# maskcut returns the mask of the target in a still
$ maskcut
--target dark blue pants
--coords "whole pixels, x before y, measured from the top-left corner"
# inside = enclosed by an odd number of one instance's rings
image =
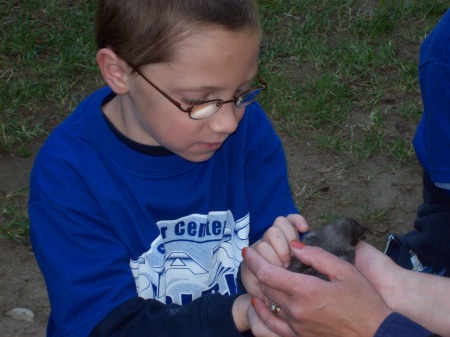
[[[405,268],[409,269],[413,269],[419,265],[423,267],[423,271],[435,274],[450,276],[450,194],[448,190],[437,188],[430,179],[427,173],[423,174],[423,204],[419,206],[417,213],[417,217],[414,223],[415,230],[402,236],[392,235],[389,240],[386,252],[396,263]]]

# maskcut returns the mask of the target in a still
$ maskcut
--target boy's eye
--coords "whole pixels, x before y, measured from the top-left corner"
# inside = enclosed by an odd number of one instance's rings
[[[198,105],[203,103],[209,100],[216,99],[221,99],[226,100],[229,98],[207,98],[207,97],[200,99],[195,99],[187,97],[182,97],[183,102],[188,105],[191,106]],[[251,88],[254,81],[252,81],[252,82],[240,88],[235,92],[234,97],[237,97]]]
[[[238,96],[247,90],[248,89],[240,89],[236,91],[234,95],[236,98]]]

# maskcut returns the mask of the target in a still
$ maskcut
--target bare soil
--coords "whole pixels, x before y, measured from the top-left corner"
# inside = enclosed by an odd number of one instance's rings
[[[0,336],[5,337],[44,337],[50,308],[46,290],[45,283],[35,260],[31,247],[0,236]],[[33,153],[30,157],[23,158],[8,154],[0,156],[0,193],[14,192],[28,184],[29,173],[36,153],[40,144],[35,144],[32,149]],[[35,315],[33,322],[13,319],[5,314],[16,307],[31,309]],[[0,214],[0,227],[4,220]]]
[[[404,233],[412,229],[416,209],[421,201],[421,169],[417,166],[391,167],[391,163],[383,157],[373,158],[366,162],[354,161],[345,155],[320,151],[307,139],[293,139],[281,134],[284,144],[287,158],[292,189],[296,201],[303,214],[313,228],[323,224],[323,214],[354,217],[367,227],[367,240],[379,248],[383,248],[387,234],[391,232]],[[46,323],[50,310],[43,278],[35,261],[33,253],[29,246],[17,243],[7,238],[0,238],[0,336],[5,337],[45,337]],[[0,156],[0,192],[9,192],[14,191],[26,185],[33,161],[40,144],[34,144],[31,157],[22,158],[9,154]],[[17,320],[5,315],[8,311],[17,307],[23,307],[32,310],[35,315],[34,322]],[[383,216],[375,216],[379,210],[384,211]],[[412,137],[411,131],[404,137]],[[0,227],[4,220],[0,217]]]

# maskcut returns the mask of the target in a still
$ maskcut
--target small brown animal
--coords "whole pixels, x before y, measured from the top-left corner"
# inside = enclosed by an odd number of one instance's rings
[[[349,218],[339,218],[315,231],[310,232],[305,235],[302,241],[308,245],[314,246],[318,246],[331,253],[353,264],[355,259],[355,249],[358,242],[364,238],[364,227],[359,224],[356,220]],[[289,270],[319,277],[325,280],[328,280],[328,278],[311,267],[304,264],[294,258],[288,268]]]

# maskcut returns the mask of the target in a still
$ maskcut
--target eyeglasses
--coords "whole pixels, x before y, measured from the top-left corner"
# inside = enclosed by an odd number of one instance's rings
[[[251,88],[233,97],[233,99],[225,101],[221,99],[217,99],[209,100],[195,104],[187,108],[183,108],[180,103],[173,99],[165,92],[158,87],[146,77],[136,68],[130,65],[130,67],[155,89],[182,111],[189,114],[189,118],[196,120],[208,118],[218,111],[224,104],[233,102],[237,108],[243,108],[254,102],[259,94],[267,88],[267,82],[266,84],[258,74],[257,77],[261,85],[255,88]]]

